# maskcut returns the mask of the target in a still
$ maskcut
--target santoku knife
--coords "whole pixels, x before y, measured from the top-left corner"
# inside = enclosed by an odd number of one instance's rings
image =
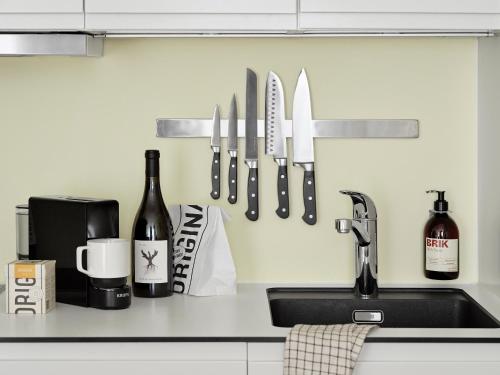
[[[228,152],[230,156],[229,173],[228,183],[229,189],[229,194],[228,199],[229,203],[233,204],[237,202],[237,152],[238,146],[237,139],[238,133],[238,124],[237,107],[236,98],[234,94],[231,101],[229,113],[228,124]]]
[[[212,163],[211,174],[212,190],[210,195],[214,199],[219,199],[220,195],[220,116],[219,107],[220,106],[216,105],[213,116],[213,127],[211,141],[211,147],[213,151],[213,158]]]
[[[273,156],[274,160],[278,165],[277,189],[279,206],[276,212],[279,217],[284,218],[289,218],[289,198],[288,185],[287,162],[287,148],[286,137],[283,130],[285,122],[285,107],[283,86],[279,78],[272,70],[268,75],[266,86],[265,115],[265,136],[266,154]]]
[[[247,189],[248,209],[245,214],[248,219],[253,221],[257,220],[259,215],[258,192],[258,154],[257,131],[257,78],[255,72],[250,69],[247,69],[246,92],[246,110],[245,133],[245,162],[249,168],[249,173],[248,178]]]
[[[293,143],[293,164],[300,166],[304,169],[303,192],[303,197],[305,212],[302,218],[306,223],[312,225],[317,222],[316,207],[314,161],[313,126],[309,85],[306,73],[303,68],[298,79],[293,102],[293,117],[292,121]]]

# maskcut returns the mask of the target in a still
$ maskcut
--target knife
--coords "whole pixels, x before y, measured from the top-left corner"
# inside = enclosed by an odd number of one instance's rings
[[[219,199],[220,195],[220,116],[219,107],[220,106],[216,105],[213,116],[213,125],[211,141],[211,147],[213,151],[213,156],[211,172],[212,190],[210,195],[214,199]]]
[[[249,168],[247,188],[248,209],[245,214],[248,219],[253,221],[257,220],[259,215],[258,192],[258,154],[257,131],[257,80],[256,73],[250,69],[247,68],[246,93],[246,109],[245,132],[245,162]]]
[[[301,166],[304,170],[303,189],[303,197],[305,212],[302,218],[306,223],[312,225],[317,222],[316,207],[314,161],[313,126],[309,85],[306,73],[303,68],[298,79],[295,91],[293,103],[293,117],[292,122],[293,144],[293,165]]]
[[[233,95],[230,106],[228,122],[228,152],[230,156],[229,177],[228,181],[229,189],[229,194],[228,199],[229,203],[233,204],[237,202],[237,152],[238,146],[237,142],[238,130],[238,122],[237,109],[236,98],[234,94]]]
[[[280,79],[272,70],[268,75],[266,86],[265,115],[265,134],[266,154],[273,156],[274,160],[278,165],[277,189],[279,206],[275,213],[281,218],[289,218],[289,200],[288,185],[287,162],[287,150],[286,137],[284,133],[283,128],[285,121],[285,107],[283,87]]]

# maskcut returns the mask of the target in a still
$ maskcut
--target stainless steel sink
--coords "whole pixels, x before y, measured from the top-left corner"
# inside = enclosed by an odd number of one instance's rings
[[[438,289],[424,288],[413,289],[407,288],[395,288],[379,289],[377,298],[363,299],[356,295],[353,289],[344,288],[272,288],[267,290],[273,325],[280,327],[291,327],[297,324],[340,324],[356,322],[377,324],[383,327],[418,328],[500,328],[500,322],[490,314],[466,293],[462,289],[442,288]]]

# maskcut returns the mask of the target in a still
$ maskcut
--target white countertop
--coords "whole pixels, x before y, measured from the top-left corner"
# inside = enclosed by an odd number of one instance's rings
[[[197,297],[182,295],[156,299],[133,298],[131,307],[127,309],[108,311],[80,307],[58,303],[56,309],[45,315],[10,315],[5,313],[5,294],[0,295],[0,342],[21,341],[209,341],[283,341],[290,328],[279,328],[272,325],[266,292],[266,288],[275,287],[333,286],[335,285],[273,284],[238,284],[238,295],[213,297]],[[448,339],[452,341],[491,341],[500,342],[500,329],[425,329],[379,328],[370,333],[368,341],[428,341]],[[498,320],[500,320],[500,286],[476,285],[454,286],[464,290]]]

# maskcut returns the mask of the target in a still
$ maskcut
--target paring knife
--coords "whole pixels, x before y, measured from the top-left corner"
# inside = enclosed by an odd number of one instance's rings
[[[216,105],[213,116],[213,127],[211,141],[211,147],[213,151],[213,156],[211,172],[212,190],[210,195],[214,199],[219,199],[220,195],[220,116],[219,107],[220,106]]]
[[[304,169],[303,192],[303,197],[305,212],[302,218],[306,223],[312,225],[317,222],[316,207],[314,161],[313,126],[309,85],[306,73],[303,68],[298,79],[293,102],[293,117],[292,121],[293,141],[293,164],[300,166]]]
[[[228,152],[230,156],[229,173],[228,185],[229,187],[229,194],[228,199],[229,203],[233,204],[237,202],[237,156],[238,142],[237,144],[238,120],[236,98],[234,94],[233,95],[230,106],[228,122]]]
[[[284,218],[289,218],[289,198],[288,185],[287,162],[287,150],[286,137],[283,131],[283,126],[285,122],[285,107],[283,86],[279,78],[272,70],[268,75],[266,86],[265,115],[265,134],[266,154],[273,156],[274,160],[278,165],[277,189],[279,206],[276,212],[279,217]]]
[[[258,154],[257,131],[257,80],[256,73],[250,69],[247,69],[246,92],[246,110],[245,133],[245,162],[249,168],[247,188],[248,209],[245,214],[248,219],[253,221],[257,220],[259,215],[258,192]]]

